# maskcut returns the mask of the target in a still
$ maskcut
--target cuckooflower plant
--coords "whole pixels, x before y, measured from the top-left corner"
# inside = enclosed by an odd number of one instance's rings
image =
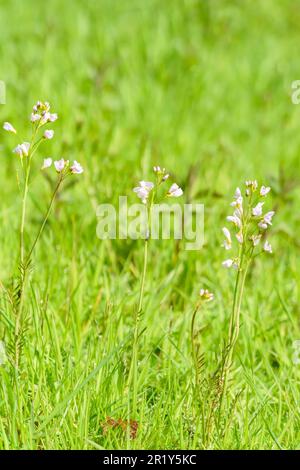
[[[70,166],[69,162],[63,159],[53,162],[57,173],[57,181],[47,210],[44,218],[36,236],[31,246],[26,253],[24,238],[26,219],[26,212],[30,178],[33,162],[33,158],[42,143],[54,137],[54,130],[46,128],[47,124],[55,122],[58,118],[58,114],[50,112],[50,104],[47,102],[38,101],[33,107],[30,118],[31,126],[31,134],[29,140],[18,144],[12,152],[18,156],[21,168],[21,181],[22,201],[20,231],[20,260],[19,264],[20,276],[17,290],[18,294],[15,310],[16,315],[14,332],[15,342],[15,365],[18,369],[21,344],[21,335],[23,319],[23,310],[25,286],[28,268],[31,262],[31,257],[36,245],[39,240],[50,214],[53,203],[61,185],[66,178],[73,174],[81,174],[83,170],[82,166],[76,161]],[[5,122],[3,126],[4,130],[14,134],[18,133],[11,123]],[[49,157],[44,159],[41,169],[44,170],[50,168],[52,164],[52,158]]]
[[[234,252],[231,258],[225,260],[222,264],[225,268],[234,268],[236,271],[236,278],[232,310],[229,324],[228,341],[223,364],[223,396],[225,391],[229,372],[236,343],[239,335],[241,308],[246,278],[251,264],[256,257],[264,253],[271,254],[272,248],[268,240],[263,241],[267,235],[267,230],[272,224],[272,219],[275,213],[274,211],[263,213],[267,195],[270,191],[270,187],[261,186],[259,190],[257,181],[245,181],[245,187],[243,192],[237,187],[232,204],[233,210],[233,214],[228,216],[227,220],[231,225],[230,230],[226,227],[222,228],[225,239],[223,246],[226,250]],[[236,239],[235,245],[230,241]]]
[[[138,186],[132,189],[146,207],[147,213],[147,222],[146,235],[144,241],[144,250],[143,269],[141,279],[138,305],[135,316],[135,322],[133,338],[133,342],[132,359],[127,383],[133,387],[133,413],[136,413],[137,395],[137,364],[138,348],[139,326],[139,322],[143,307],[144,292],[148,259],[148,244],[151,237],[151,216],[153,204],[161,202],[164,199],[170,197],[179,197],[183,194],[183,190],[174,182],[168,191],[162,196],[160,189],[169,178],[169,175],[164,168],[158,166],[154,166],[153,169],[155,176],[155,181],[140,181]]]

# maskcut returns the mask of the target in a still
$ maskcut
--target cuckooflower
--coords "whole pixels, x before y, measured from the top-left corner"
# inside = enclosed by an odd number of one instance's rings
[[[274,216],[275,212],[276,211],[270,211],[266,213],[263,218],[263,222],[268,225],[272,225],[272,217]]]
[[[200,292],[200,296],[204,301],[209,302],[213,300],[214,298],[214,294],[210,292],[206,289],[201,289]]]
[[[74,174],[79,174],[83,173],[84,170],[83,169],[81,165],[75,160],[73,164],[70,168],[71,173]]]
[[[32,113],[31,116],[31,122],[33,122],[33,123],[40,120],[41,118],[40,114],[34,113]]]
[[[243,233],[241,229],[236,235],[236,237],[239,243],[242,244],[243,242]]]
[[[54,131],[52,130],[46,130],[43,135],[44,138],[49,140],[53,138],[54,134]]]
[[[30,147],[30,143],[26,142],[23,143],[18,145],[13,151],[13,153],[15,153],[21,157],[25,156],[26,158],[28,155]]]
[[[260,196],[264,197],[265,196],[270,192],[271,188],[269,187],[261,186],[260,191]]]
[[[153,189],[154,185],[152,182],[141,181],[139,182],[140,186],[134,188],[133,190],[142,201],[145,205],[146,204],[150,191]]]
[[[242,225],[240,217],[238,215],[235,215],[231,216],[227,216],[226,220],[233,223],[236,227],[241,228],[241,224]]]
[[[260,234],[258,235],[252,235],[250,238],[252,242],[254,247],[258,245],[261,239],[262,235]]]
[[[263,248],[264,251],[269,253],[273,253],[272,248],[269,242],[267,241],[265,241]]]
[[[17,133],[17,132],[14,127],[13,127],[11,123],[7,122],[4,122],[3,127],[3,129],[9,132],[11,132],[15,134]]]
[[[64,169],[69,163],[67,160],[66,162],[63,158],[57,161],[54,161],[54,165],[57,172],[59,173],[63,171]]]
[[[222,264],[224,267],[229,268],[233,266],[234,261],[232,259],[228,259],[224,261],[223,260]]]
[[[42,170],[48,168],[52,165],[52,158],[46,158],[45,160],[44,158],[43,166],[41,168]]]
[[[231,239],[231,235],[229,231],[226,227],[223,227],[222,230],[225,237],[225,239],[222,245],[226,250],[227,250],[231,249],[232,243]]]
[[[262,214],[262,209],[264,202],[259,202],[252,210],[252,215],[255,216],[261,216]]]
[[[173,183],[170,188],[167,194],[167,196],[172,197],[179,197],[183,194],[183,190],[175,183]]]

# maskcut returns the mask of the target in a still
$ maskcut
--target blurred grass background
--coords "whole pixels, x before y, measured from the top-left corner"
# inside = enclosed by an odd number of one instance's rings
[[[49,100],[59,119],[55,125],[55,138],[39,152],[31,186],[27,225],[27,240],[33,238],[49,198],[49,182],[39,174],[43,157],[76,159],[85,166],[84,177],[62,192],[35,258],[29,314],[30,322],[24,360],[24,383],[20,386],[18,412],[15,390],[10,387],[10,368],[1,368],[3,379],[1,410],[2,447],[46,448],[133,447],[158,448],[199,447],[193,436],[193,404],[189,391],[192,375],[188,337],[190,316],[199,288],[205,285],[216,294],[216,301],[201,319],[209,369],[213,370],[226,327],[232,296],[233,277],[222,269],[221,231],[234,188],[250,177],[272,186],[272,204],[277,211],[272,238],[274,257],[255,264],[247,290],[234,387],[244,390],[229,433],[215,441],[214,447],[243,448],[299,448],[299,367],[292,363],[292,342],[300,338],[298,297],[299,289],[299,131],[300,108],[291,103],[291,82],[299,78],[300,3],[293,1],[161,0],[78,1],[0,1],[0,79],[7,84],[7,104],[0,106],[0,120],[12,122],[25,135],[32,104],[38,99]],[[129,336],[133,323],[133,308],[137,301],[142,258],[142,243],[133,241],[101,241],[96,238],[96,205],[105,202],[117,203],[119,195],[128,195],[131,202],[136,202],[132,189],[141,178],[149,179],[153,163],[166,167],[191,199],[205,204],[205,248],[199,252],[186,252],[171,242],[152,242],[143,321],[148,333],[141,338],[140,431],[135,442],[114,433],[104,437],[100,427],[106,416],[126,416],[125,384],[130,347],[118,352],[87,384],[71,395],[93,369]],[[0,280],[7,283],[17,264],[20,199],[16,176],[16,158],[11,152],[15,142],[4,132],[0,138],[0,177],[2,192],[0,203]],[[0,334],[5,342],[7,326],[3,323]]]

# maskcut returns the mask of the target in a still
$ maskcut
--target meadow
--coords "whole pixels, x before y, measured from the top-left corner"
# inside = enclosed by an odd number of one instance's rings
[[[1,128],[0,137],[0,341],[0,449],[300,449],[300,366],[295,342],[300,340],[299,302],[300,262],[298,237],[300,192],[299,187],[300,107],[291,103],[291,83],[299,78],[300,4],[291,0],[159,0],[50,0],[0,1],[0,80],[6,83],[6,104],[0,104],[0,122],[10,122],[19,131],[16,137]],[[119,195],[127,196],[130,203],[138,202],[132,189],[142,180],[153,180],[153,165],[165,167],[174,181],[184,190],[179,202],[197,202],[205,205],[205,242],[202,250],[186,251],[183,243],[172,240],[149,240],[147,272],[137,335],[135,330],[144,258],[144,240],[100,240],[96,234],[98,204],[109,203],[118,206]],[[240,311],[240,328],[230,368],[226,393],[217,413],[214,398],[214,375],[226,343],[234,294],[236,271],[224,268],[223,229],[236,188],[249,179],[271,188],[266,205],[275,212],[269,239],[274,253],[255,258],[249,269]],[[52,210],[31,259],[22,307],[24,318],[16,365],[15,311],[8,292],[15,292],[20,274],[20,221],[22,206],[22,176],[19,157],[11,151],[31,134],[30,113],[36,100],[49,101],[57,116],[54,139],[46,139],[33,157],[27,204],[24,244],[27,253],[39,229],[55,185],[55,171],[40,171],[44,158],[76,160],[84,167],[84,173],[67,179],[54,198]],[[201,355],[199,371],[204,381],[198,388],[190,330],[192,318],[202,288],[214,293],[214,301],[202,303],[196,319],[197,339]],[[135,367],[131,369],[135,344]],[[199,389],[208,391],[203,399]]]

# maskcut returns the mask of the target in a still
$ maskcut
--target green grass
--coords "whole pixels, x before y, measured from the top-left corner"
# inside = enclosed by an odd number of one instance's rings
[[[242,324],[233,366],[233,375],[224,420],[226,432],[216,429],[210,447],[237,449],[300,449],[300,366],[293,363],[293,341],[300,339],[299,306],[300,267],[299,244],[299,185],[300,107],[291,104],[291,82],[299,78],[300,6],[294,1],[139,0],[0,1],[0,79],[7,83],[7,105],[0,105],[0,121],[10,121],[21,130],[36,99],[49,100],[61,118],[55,124],[56,137],[36,155],[31,185],[26,226],[26,246],[36,233],[49,199],[50,184],[38,171],[45,156],[75,158],[85,166],[85,174],[61,193],[35,255],[26,304],[28,323],[20,369],[16,384],[14,368],[8,363],[0,366],[0,448],[47,449],[203,448],[203,436],[199,430],[199,409],[193,393],[193,367],[189,332],[192,312],[201,287],[206,286],[215,294],[215,299],[199,316],[202,350],[206,356],[205,375],[213,374],[225,339],[233,295],[234,273],[223,270],[222,229],[234,188],[250,177],[272,186],[272,204],[276,211],[271,239],[275,255],[256,261],[250,273],[242,308]],[[99,240],[96,236],[96,206],[102,202],[117,204],[119,195],[128,195],[131,202],[137,202],[132,190],[140,178],[150,179],[152,164],[164,165],[194,201],[205,203],[205,247],[200,251],[186,251],[172,241],[151,241],[139,346],[137,437],[134,441],[116,429],[104,434],[101,427],[107,416],[127,419],[130,395],[126,386],[131,356],[132,337],[143,259],[143,241]],[[0,248],[0,280],[6,287],[17,272],[21,197],[16,176],[17,157],[11,153],[13,139],[3,132],[0,137]],[[0,339],[8,343],[14,318],[1,291]]]

